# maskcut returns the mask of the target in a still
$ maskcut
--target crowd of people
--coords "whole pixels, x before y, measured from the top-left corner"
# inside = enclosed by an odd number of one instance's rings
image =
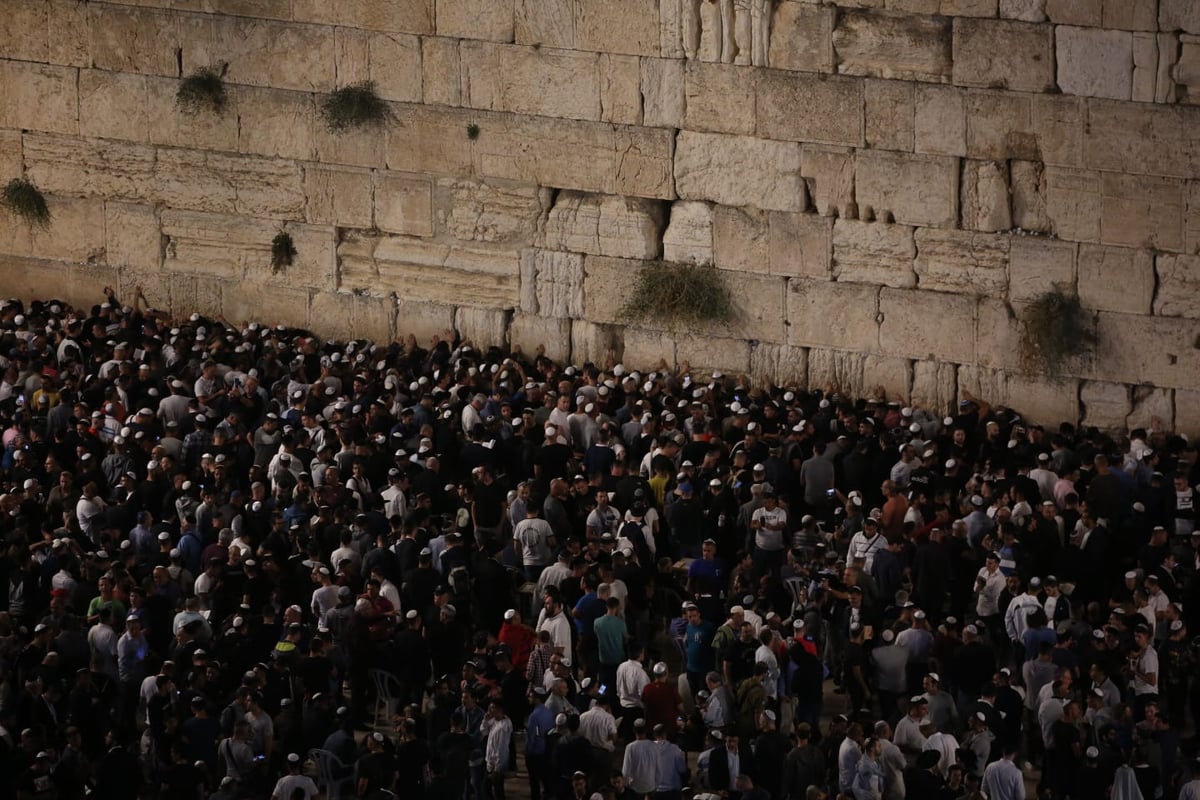
[[[111,290],[90,310],[55,301],[0,300],[0,681],[0,798],[309,798],[316,796],[500,800],[518,789],[536,800],[833,800],[1022,800],[1026,797],[1200,800],[1194,729],[1200,710],[1193,631],[1200,630],[1197,448],[1185,437],[1153,426],[1122,432],[1039,424],[964,391],[953,408],[927,408],[904,398],[866,397],[667,365],[560,364],[538,353],[478,346],[449,331],[422,343],[323,340],[305,330],[156,312],[139,288],[125,303]]]

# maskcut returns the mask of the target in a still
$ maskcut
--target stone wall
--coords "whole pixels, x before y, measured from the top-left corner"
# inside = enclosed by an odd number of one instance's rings
[[[869,393],[875,387],[943,407],[964,387],[1048,421],[1074,417],[1098,425],[1143,424],[1153,416],[1194,433],[1200,426],[1200,78],[1200,3],[1196,0],[219,0],[6,0],[0,20],[0,180],[24,174],[46,191],[55,220],[50,232],[33,231],[0,213],[0,261],[9,293],[93,301],[102,285],[143,288],[159,306],[306,325],[329,335],[425,337],[452,326],[483,344],[508,340],[578,361],[613,354],[629,363],[681,362]],[[642,259],[707,263],[727,272],[741,313],[738,324],[675,332],[652,322],[628,326],[618,312]],[[1028,373],[1020,357],[1018,316],[1029,301],[1054,288],[1078,295],[1094,321],[1098,351],[1054,378]],[[364,79],[374,80],[396,116],[388,125],[339,137],[327,133],[318,109],[325,92]],[[173,103],[181,75],[226,63],[230,102],[223,115],[184,116]],[[270,240],[280,228],[291,232],[300,256],[278,275],[269,268]]]

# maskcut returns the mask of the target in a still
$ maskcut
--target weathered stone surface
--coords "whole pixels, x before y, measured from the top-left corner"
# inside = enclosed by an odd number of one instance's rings
[[[662,204],[650,200],[564,191],[559,194],[545,224],[544,235],[545,246],[553,249],[624,258],[651,259],[658,257],[665,215]]]
[[[892,79],[931,82],[949,82],[951,75],[951,23],[949,18],[887,12],[849,10],[839,14],[833,38],[839,74],[862,75]]]
[[[167,209],[162,215],[162,235],[166,238],[164,267],[169,270],[239,281],[247,271],[260,274],[270,272],[271,241],[275,233],[273,226],[257,221],[247,221],[224,215]]]
[[[1175,430],[1191,437],[1200,436],[1200,390],[1177,388],[1174,392],[1174,407]]]
[[[960,88],[928,85],[916,85],[915,90],[915,120],[914,125],[916,153],[961,156],[966,154],[966,136],[967,120],[965,108],[965,92]]]
[[[303,160],[312,160],[316,154],[316,126],[325,124],[317,119],[317,109],[311,95],[254,87],[241,86],[235,91],[236,114],[228,112],[220,119],[228,118],[236,137],[236,150],[243,153],[263,156]]]
[[[1154,298],[1153,311],[1157,315],[1190,317],[1195,319],[1200,318],[1200,305],[1196,302],[1200,294],[1200,256],[1191,255],[1159,254],[1155,259],[1155,268],[1157,276],[1157,291]]]
[[[102,201],[95,199],[52,197],[46,199],[52,215],[53,226],[49,229],[32,228],[31,254],[37,258],[85,263],[105,263],[104,208]]]
[[[1200,170],[1200,108],[1177,106],[1151,106],[1096,99],[1088,102],[1088,123],[1083,138],[1084,164],[1092,168],[1131,173],[1190,178]]]
[[[716,206],[713,210],[712,238],[715,264],[721,268],[745,272],[770,273],[770,236],[769,213],[756,210]]]
[[[297,21],[308,21],[334,25],[355,27],[388,32],[392,31],[419,34],[430,34],[434,32],[434,0],[341,0],[335,5],[322,0],[294,0],[291,4],[293,18]],[[448,9],[448,15],[454,15],[454,9]],[[504,6],[503,2],[491,6]]]
[[[426,178],[384,172],[375,177],[375,224],[381,231],[417,236],[429,236],[433,235],[432,181]]]
[[[1112,311],[1136,314],[1149,314],[1154,297],[1155,276],[1153,254],[1148,251],[1125,248],[1085,245],[1080,246],[1078,258],[1078,285],[1080,302],[1086,307],[1104,311]]]
[[[695,370],[706,372],[713,370],[720,370],[733,374],[748,372],[750,370],[752,349],[750,343],[744,339],[703,336],[689,336],[677,338],[675,348],[676,361],[680,363],[685,361]]]
[[[128,267],[138,270],[153,271],[162,267],[163,248],[158,211],[154,207],[113,201],[107,201],[104,208],[105,262],[115,267]]]
[[[1009,161],[1010,175],[1012,215],[1014,226],[1025,231],[1048,233],[1052,231],[1052,225],[1046,210],[1046,185],[1043,167],[1040,163],[1024,161]]]
[[[865,82],[864,98],[865,104],[865,137],[867,146],[884,149],[911,152],[914,148],[914,86],[909,83],[895,81],[869,80]]]
[[[1125,422],[1125,427],[1131,430],[1139,428],[1149,429],[1154,426],[1161,430],[1174,431],[1174,389],[1162,389],[1149,386],[1134,386],[1132,391],[1133,399],[1132,409]]]
[[[854,151],[847,148],[834,148],[803,144],[801,156],[801,174],[805,181],[806,191],[819,215],[857,218],[857,208],[855,203],[854,164]]]
[[[0,174],[8,176],[21,174],[23,162],[23,156],[22,137],[20,131],[0,131]]]
[[[767,378],[779,385],[794,385],[803,387],[807,385],[807,376],[808,348],[777,344],[761,344],[751,349],[749,372],[751,376],[758,379]]]
[[[228,63],[227,80],[232,83],[281,88],[303,91],[327,92],[335,88],[335,53],[333,28],[237,17],[213,16],[211,20],[213,44],[210,53],[192,53],[185,48],[185,55],[194,60],[188,69],[223,62]],[[153,69],[158,74],[171,75],[176,73],[174,48],[166,48],[167,69]]]
[[[967,93],[966,101],[967,115],[967,156],[996,161],[1012,158],[1031,160],[1040,160],[1037,138],[1033,130],[1031,111],[1031,95],[997,92],[971,91]]]
[[[1095,27],[1101,26],[1103,0],[1046,0],[1046,13],[1050,20],[1055,23]]]
[[[1010,206],[1008,168],[1007,163],[1000,162],[965,160],[963,166],[962,189],[962,226],[967,229],[988,232],[1007,231],[1012,227],[1012,215]]]
[[[675,128],[683,127],[686,108],[686,97],[684,71],[684,62],[677,60],[643,58],[640,63],[641,91],[643,102],[643,124],[647,126]]]
[[[78,108],[77,71],[70,68],[11,61],[0,61],[0,84],[6,88],[0,95],[0,128],[8,128],[74,134],[78,129]]]
[[[878,346],[879,287],[873,286],[793,279],[789,284],[787,317],[789,324],[787,344],[835,348],[868,352],[875,351]]]
[[[164,10],[123,8],[116,6],[98,6],[89,10],[89,40],[91,65],[106,70],[163,75],[178,75],[175,50],[179,43],[179,15]],[[202,49],[209,43],[197,41],[194,46]]]
[[[401,297],[396,300],[396,315],[395,330],[397,338],[402,338],[411,333],[423,346],[427,346],[432,336],[444,336],[446,331],[452,330],[455,307],[446,304],[406,300]]]
[[[150,113],[147,94],[147,77],[143,75],[93,70],[81,70],[79,74],[79,131],[82,136],[109,138],[144,142],[150,140]]]
[[[307,163],[303,168],[303,189],[306,202],[305,219],[311,223],[349,227],[368,228],[372,226],[374,200],[371,173],[366,170],[336,167]]]
[[[690,130],[751,135],[755,130],[755,119],[757,71],[750,67],[698,62],[688,62],[684,72],[686,95],[685,127]]]
[[[145,78],[145,99],[150,141],[155,144],[218,151],[238,151],[239,119],[237,113],[237,95],[231,95],[224,113],[218,114],[204,112],[193,115],[180,113],[176,101],[178,81],[152,76]]]
[[[918,229],[915,235],[917,254],[915,266],[921,289],[976,295],[1000,296],[1006,291],[1009,254],[1009,236],[961,231]]]
[[[571,356],[571,320],[546,318],[530,314],[517,313],[513,317],[508,333],[511,344],[520,346],[525,353],[534,353],[539,345],[544,346],[547,356],[555,360],[564,359]]]
[[[640,59],[635,56],[610,54],[601,54],[599,58],[598,73],[600,89],[600,120],[620,124],[638,125],[642,124],[642,101],[640,93]]]
[[[1052,223],[1054,232],[1061,238],[1082,242],[1097,242],[1100,236],[1101,179],[1099,174],[1091,171],[1047,167],[1044,173],[1046,213]]]
[[[367,35],[369,63],[369,78],[374,81],[380,96],[387,100],[399,102],[420,102],[422,98],[422,80],[423,76],[422,59],[422,42],[418,37],[409,35],[372,33]],[[338,78],[342,77],[339,69]]]
[[[828,279],[831,273],[831,259],[833,219],[812,214],[797,214],[772,211],[769,215],[769,258],[771,274],[776,275],[824,279]]]
[[[1010,370],[1016,372],[1023,371],[1029,366],[1024,359],[1026,355],[1023,345],[1023,328],[1021,317],[1026,308],[1021,305],[1012,305],[991,297],[981,297],[976,310],[976,364],[983,367]]]
[[[549,47],[574,48],[576,44],[574,12],[574,4],[569,0],[517,0],[515,7],[515,40],[517,44]]]
[[[930,360],[935,356],[945,361],[972,362],[975,358],[975,300],[970,297],[912,290],[885,288],[879,292],[879,309],[882,320],[879,329],[879,349],[888,354]]]
[[[624,332],[624,349],[623,359],[631,364],[637,364],[645,366],[656,365],[661,359],[673,367],[676,363],[676,339],[672,334],[631,326],[627,326]]]
[[[1007,376],[1005,382],[1006,394],[1004,404],[1018,410],[1026,419],[1044,424],[1047,428],[1055,427],[1063,421],[1076,422],[1080,417],[1079,398],[1079,381],[1068,378],[1053,378],[1012,373]]]
[[[863,108],[863,80],[853,78],[838,78],[764,70],[759,73],[756,109],[756,135],[765,138],[859,147],[864,141]]]
[[[514,38],[514,10],[515,0],[462,0],[455,2],[442,2],[437,4],[436,27],[437,35],[465,39],[480,39],[498,42],[512,42]]]
[[[626,322],[621,313],[627,294],[635,285],[642,261],[595,256],[586,256],[584,263],[584,318],[595,323],[621,323]],[[523,286],[522,295],[523,301],[526,293]]]
[[[506,345],[508,314],[505,310],[462,307],[455,310],[454,325],[456,331],[479,347],[502,346]]]
[[[995,17],[997,14],[998,0],[941,0],[939,8],[940,13],[949,16]]]
[[[1055,28],[1056,46],[1057,82],[1064,93],[1127,100],[1132,96],[1133,54],[1132,50],[1133,36],[1129,31],[1107,30],[1060,25]]]
[[[1101,311],[1097,325],[1100,340],[1092,369],[1098,379],[1151,384],[1161,387],[1194,388],[1196,372],[1200,369],[1200,350],[1195,348],[1196,324],[1194,320],[1168,317],[1142,317]]]
[[[938,416],[942,416],[951,411],[957,404],[957,366],[949,363],[917,360],[912,364],[911,406],[928,409]]]
[[[1029,302],[1046,293],[1058,291],[1070,295],[1075,293],[1076,275],[1076,254],[1078,246],[1074,243],[1038,237],[1012,237],[1010,245],[1009,268],[1009,297],[1014,302]]]
[[[465,41],[460,44],[463,101],[473,108],[585,120],[598,120],[600,116],[600,87],[597,79],[598,59],[597,54],[574,51],[543,49]]]
[[[428,104],[457,105],[461,104],[461,76],[458,40],[436,37],[424,37],[421,41],[421,84],[423,101]]]
[[[917,279],[913,267],[916,251],[913,228],[903,225],[863,222],[840,219],[833,224],[833,273],[836,280],[876,284],[900,288],[916,287]]]
[[[1080,390],[1080,399],[1084,414],[1082,421],[1084,425],[1106,429],[1123,428],[1131,409],[1130,390],[1128,386],[1122,384],[1099,381],[1084,381]]]
[[[1183,182],[1175,179],[1103,173],[1101,184],[1101,205],[1100,238],[1103,243],[1178,251],[1183,250],[1184,236],[1185,188]]]
[[[575,363],[583,363],[590,361],[603,365],[611,358],[611,363],[619,363],[624,354],[623,326],[594,323],[582,320],[571,320],[569,328],[569,338],[565,336],[563,341],[569,343],[571,350],[571,356]]]
[[[334,332],[344,337],[348,328],[352,337],[387,342],[392,338],[395,303],[390,297],[360,295],[344,293],[325,292],[314,294],[309,311],[309,324],[316,332],[325,331]]]
[[[584,316],[584,257],[579,254],[530,249],[521,254],[522,311],[550,317],[572,318]],[[530,307],[526,301],[529,286],[533,287],[534,304]]]
[[[863,395],[883,399],[893,399],[905,402],[910,395],[912,379],[912,368],[910,359],[882,356],[868,355],[863,362]]]
[[[866,356],[860,353],[816,348],[808,348],[808,388],[813,389],[822,389],[831,392],[837,391],[847,396],[862,397],[865,386],[863,373]]]
[[[1155,102],[1159,55],[1157,34],[1141,32],[1133,34],[1133,53],[1132,100],[1136,102]]]
[[[1046,18],[1045,11],[1047,0],[999,0],[999,17],[1006,19],[1014,19],[1029,22],[1043,22]]]
[[[784,323],[788,316],[787,295],[788,282],[782,277],[746,274],[722,271],[722,276],[732,291],[735,309],[736,321],[728,329],[714,325],[706,332],[716,336],[727,336],[733,333],[742,338],[775,343],[784,342],[788,330]]]
[[[1101,27],[1140,31],[1158,31],[1158,12],[1159,0],[1104,0]]]
[[[713,208],[709,203],[694,201],[678,201],[672,205],[669,224],[663,235],[664,259],[667,261],[711,266],[713,262]]]
[[[1039,160],[1048,165],[1067,166],[1080,166],[1083,162],[1083,138],[1085,110],[1085,103],[1082,99],[1066,96],[1038,95],[1032,98],[1032,125],[1039,157],[1031,160]]]
[[[951,228],[958,223],[958,165],[956,159],[943,157],[895,154],[884,151],[860,151],[856,160],[856,196],[860,218]]]
[[[461,240],[499,243],[524,244],[531,242],[535,235],[542,212],[542,193],[537,187],[496,182],[480,182],[465,180],[444,179],[438,182],[435,201],[438,228]],[[377,215],[380,203],[377,190]]]
[[[800,171],[802,150],[798,144],[739,137],[681,131],[676,142],[675,163],[676,190],[681,198],[709,200],[728,205],[740,206],[745,205],[774,210],[804,211],[805,197]]]
[[[1200,182],[1189,182],[1187,189],[1187,213],[1185,219],[1185,251],[1191,253],[1200,253]]]
[[[1165,31],[1180,30],[1194,34],[1200,34],[1200,0],[1159,0],[1158,19],[1158,29]]]
[[[1006,20],[987,20],[957,17],[953,26],[953,80],[955,84],[988,88],[1005,88],[1020,91],[1042,92],[1054,87],[1053,26]]]
[[[155,151],[153,147],[106,141],[80,142],[66,137],[32,135],[24,137],[23,154],[28,177],[45,192],[68,195],[103,196],[113,199],[149,199],[153,197]]]
[[[576,43],[580,49],[634,55],[656,56],[660,55],[659,13],[657,0],[631,0],[617,4],[604,0],[576,0],[574,14]]]
[[[777,69],[832,73],[834,66],[834,56],[832,38],[835,8],[831,7],[793,0],[781,0],[775,9],[769,48],[769,65]]]

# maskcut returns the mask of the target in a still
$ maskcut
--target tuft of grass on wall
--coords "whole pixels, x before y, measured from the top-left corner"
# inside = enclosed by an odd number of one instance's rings
[[[281,231],[272,239],[271,254],[271,261],[272,271],[277,273],[286,268],[292,266],[297,253],[292,236],[287,231]]]
[[[375,125],[382,125],[393,116],[388,104],[378,95],[373,81],[365,81],[335,90],[326,97],[322,104],[322,112],[329,130],[334,133],[341,134],[357,128]]]
[[[0,204],[11,213],[23,220],[32,227],[41,228],[48,228],[51,221],[51,214],[43,194],[33,183],[23,178],[14,178],[6,184],[0,197]]]
[[[467,127],[466,132],[469,140],[477,140],[480,134],[480,126],[474,123],[470,123]]]
[[[177,106],[185,113],[196,114],[202,111],[209,111],[219,114],[225,109],[228,99],[223,78],[224,68],[219,69],[212,67],[201,67],[191,74],[181,79],[176,96]]]
[[[1064,294],[1060,291],[1050,291],[1039,296],[1021,313],[1021,345],[1023,358],[1030,367],[1039,367],[1052,375],[1059,375],[1070,360],[1092,353],[1097,340],[1092,317],[1081,305],[1077,296]]]
[[[723,274],[713,267],[669,262],[646,262],[640,267],[635,283],[619,314],[628,321],[654,320],[671,324],[707,323],[727,323],[733,320],[737,315],[731,291]]]

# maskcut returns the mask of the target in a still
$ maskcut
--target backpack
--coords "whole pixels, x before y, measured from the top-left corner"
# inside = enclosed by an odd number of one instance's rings
[[[653,557],[646,539],[644,530],[641,523],[636,520],[631,520],[623,524],[619,537],[628,539],[632,543],[639,562],[645,569],[653,566]]]

